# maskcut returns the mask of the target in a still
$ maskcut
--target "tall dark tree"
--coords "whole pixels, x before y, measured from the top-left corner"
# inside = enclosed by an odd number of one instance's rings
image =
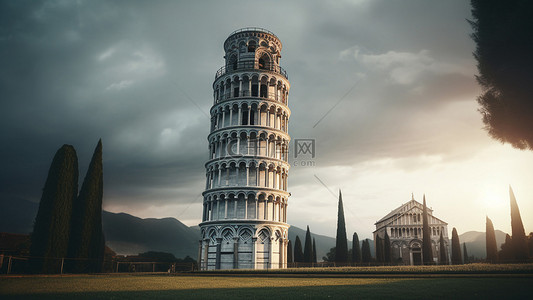
[[[35,221],[31,241],[30,256],[34,257],[31,261],[32,271],[47,273],[59,272],[61,261],[57,259],[67,257],[70,232],[70,226],[73,202],[76,198],[78,191],[78,161],[75,149],[70,145],[63,145],[56,153],[51,164],[43,190],[38,212]]]
[[[315,263],[317,263],[317,259],[316,244],[315,238],[313,238],[313,258],[312,262]]]
[[[428,216],[425,196],[424,194],[423,199],[423,215],[422,213],[423,221],[423,226],[422,230],[423,236],[423,248],[422,246],[423,262],[425,264],[432,264],[434,263],[433,258],[432,246],[430,230],[428,220]]]
[[[384,246],[383,244],[384,250],[383,248],[384,262],[388,264],[389,264],[392,262],[391,251],[391,245],[390,238],[387,232],[388,231],[385,231]]]
[[[287,247],[287,263],[290,264],[294,262],[293,257],[293,252],[292,243],[289,239]]]
[[[487,261],[491,263],[494,263],[498,261],[498,255],[497,244],[495,234],[495,232],[492,221],[487,216],[486,219],[486,245]]]
[[[469,259],[466,246],[466,243],[463,243],[463,250],[464,264],[465,264],[469,263]]]
[[[335,261],[342,263],[348,262],[348,252],[347,239],[345,222],[343,206],[342,197],[341,191],[339,189],[338,215],[337,223],[336,244],[336,250]]]
[[[447,258],[445,242],[443,236],[442,231],[440,232],[439,247],[439,263],[442,265],[447,265],[448,263],[448,258]]]
[[[312,263],[313,257],[312,240],[310,230],[308,225],[307,228],[304,246],[304,262],[308,263]]]
[[[527,238],[528,244],[529,253],[529,257],[533,257],[533,232],[530,232],[530,233]]]
[[[462,259],[461,248],[459,239],[456,228],[453,228],[452,233],[452,253],[451,260],[452,264],[462,264]]]
[[[354,232],[352,242],[352,262],[355,263],[360,263],[361,261],[361,250],[359,241],[358,236],[356,232]]]
[[[514,260],[514,255],[512,245],[512,240],[510,235],[506,233],[505,241],[502,245],[501,243],[501,249],[498,253],[498,258],[499,262],[509,262]]]
[[[492,0],[471,0],[473,20],[470,22],[474,31],[472,37],[477,46],[474,55],[478,63],[478,73],[477,80],[482,88],[482,94],[477,98],[485,127],[491,137],[504,143],[509,143],[516,148],[533,150],[533,94],[533,72],[530,72],[533,68],[533,37],[530,31],[533,26],[533,19],[530,14],[533,9],[533,1],[527,0],[512,0],[508,1]]]
[[[375,249],[376,261],[378,262],[382,262],[384,261],[383,248],[383,241],[378,234],[377,236],[376,234],[375,241]]]
[[[362,263],[370,263],[372,260],[372,256],[371,254],[369,241],[368,239],[364,239],[362,243],[362,251],[361,249],[362,255]]]
[[[71,227],[71,237],[69,245],[69,256],[74,259],[70,271],[75,272],[100,272],[103,265],[105,242],[102,227],[102,210],[103,188],[102,143],[100,139],[93,154],[90,164],[77,200],[74,202],[73,209]]]
[[[511,186],[509,186],[510,201],[511,213],[511,218],[512,234],[511,239],[514,259],[519,261],[523,261],[527,259],[529,254],[526,236],[519,209]]]
[[[304,256],[302,248],[302,245],[299,236],[296,236],[294,250],[294,262],[299,263],[305,262],[304,261]]]

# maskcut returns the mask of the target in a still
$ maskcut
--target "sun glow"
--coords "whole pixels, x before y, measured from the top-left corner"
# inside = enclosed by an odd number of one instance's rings
[[[480,202],[484,205],[486,209],[490,209],[501,208],[507,204],[506,199],[504,195],[502,195],[498,192],[494,191],[495,190],[488,188],[490,189],[485,189],[481,196]]]

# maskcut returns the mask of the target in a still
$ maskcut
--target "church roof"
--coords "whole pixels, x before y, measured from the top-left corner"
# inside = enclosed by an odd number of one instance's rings
[[[402,215],[411,211],[415,208],[420,208],[418,209],[422,210],[424,205],[417,201],[412,197],[413,198],[409,201],[403,204],[399,207],[393,210],[385,216],[375,223],[375,225],[393,218],[394,217]],[[436,219],[443,223],[447,224],[447,223],[436,217],[432,214],[433,210],[431,208],[427,207],[428,214],[432,216]]]

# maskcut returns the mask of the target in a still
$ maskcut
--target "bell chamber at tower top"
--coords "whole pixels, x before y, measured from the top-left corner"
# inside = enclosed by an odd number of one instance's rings
[[[213,84],[214,94],[214,104],[227,100],[235,98],[248,97],[257,97],[277,102],[288,106],[288,96],[290,86],[287,73],[279,64],[281,56],[282,45],[278,37],[271,32],[260,28],[245,28],[234,32],[228,37],[224,43],[225,57],[225,65],[218,70],[215,75],[215,80]]]

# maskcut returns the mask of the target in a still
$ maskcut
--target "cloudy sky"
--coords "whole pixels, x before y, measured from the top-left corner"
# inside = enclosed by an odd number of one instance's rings
[[[281,65],[288,71],[291,87],[289,104],[292,111],[289,131],[293,139],[316,139],[316,158],[291,156],[288,223],[301,227],[309,224],[313,232],[335,236],[338,189],[342,189],[349,236],[356,230],[360,237],[370,237],[375,221],[414,196],[418,201],[425,194],[434,214],[462,233],[471,230],[485,231],[485,214],[492,218],[496,228],[510,232],[508,185],[513,185],[527,233],[533,230],[533,171],[533,153],[516,150],[490,139],[484,131],[475,99],[480,90],[475,81],[476,68],[472,53],[475,47],[469,36],[469,1],[236,1],[0,1],[0,126],[2,166],[0,170],[0,195],[3,205],[22,200],[39,201],[49,165],[57,149],[64,144],[71,144],[77,149],[82,179],[98,139],[102,138],[104,147],[105,209],[114,212],[126,212],[142,217],[175,217],[189,225],[199,224],[201,213],[201,194],[205,186],[204,164],[207,159],[207,140],[214,74],[223,63],[223,42],[231,32],[242,27],[257,26],[273,31],[283,42]]]

